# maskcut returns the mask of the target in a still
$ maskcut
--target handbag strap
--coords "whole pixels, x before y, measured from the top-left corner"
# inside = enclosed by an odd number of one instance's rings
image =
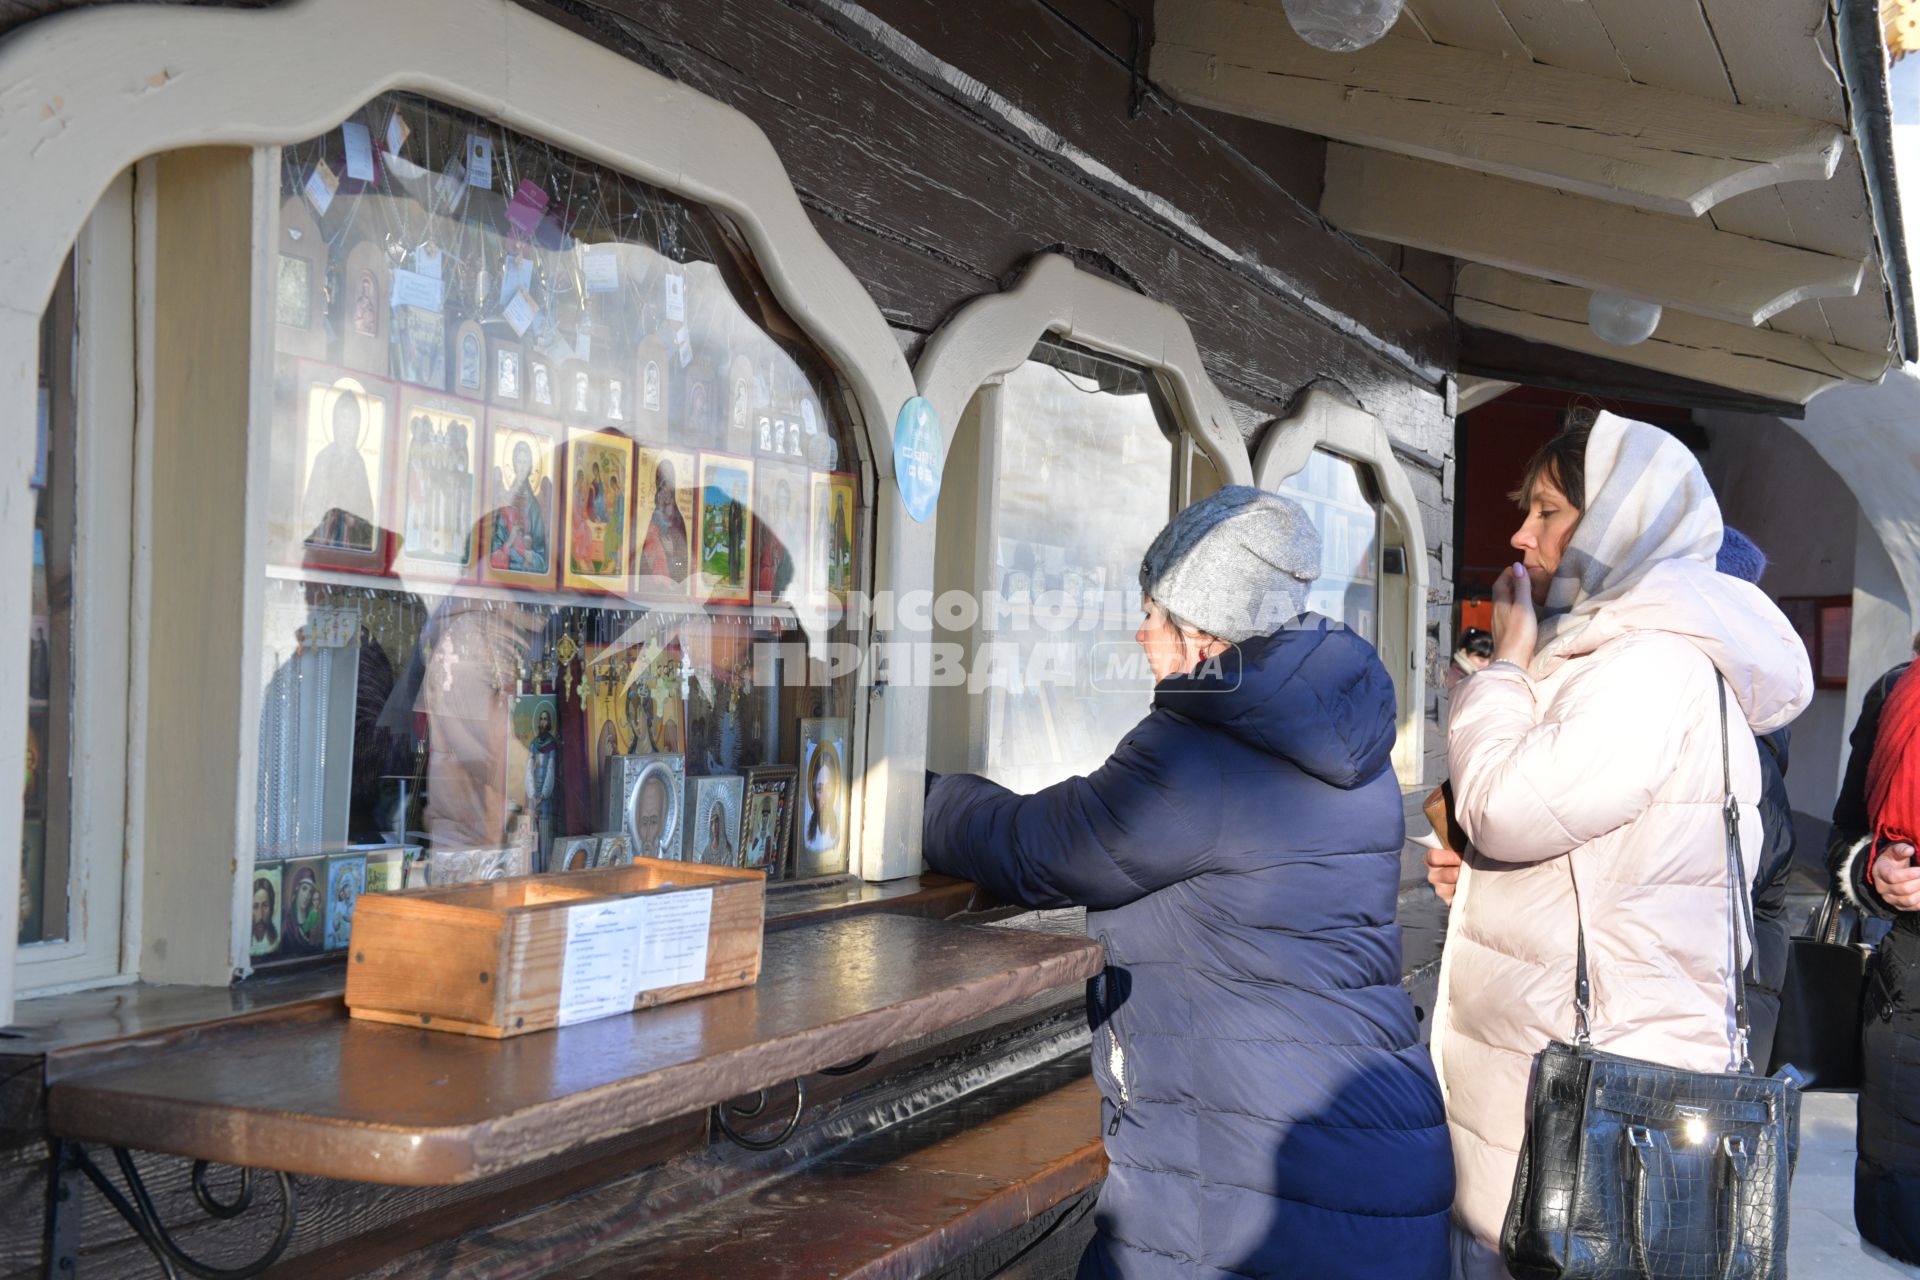
[[[1752,908],[1741,855],[1740,810],[1731,779],[1730,736],[1725,677],[1716,670],[1723,771],[1723,818],[1725,823],[1729,909],[1736,1031],[1732,1046],[1732,1058],[1735,1069],[1751,1073],[1747,995],[1748,970],[1754,960],[1751,948],[1746,966],[1737,962],[1742,933],[1749,939],[1753,937]],[[1591,999],[1589,969],[1583,924],[1578,907],[1578,888],[1576,879],[1576,968],[1575,981],[1576,1043],[1583,1049],[1591,1046]],[[1567,864],[1572,875],[1571,858]]]

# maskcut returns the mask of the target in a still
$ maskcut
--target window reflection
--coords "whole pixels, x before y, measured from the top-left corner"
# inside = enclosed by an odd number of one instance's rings
[[[1032,359],[1007,376],[1002,387],[993,555],[1003,602],[1003,616],[984,638],[989,651],[975,661],[991,665],[985,773],[1013,790],[1030,791],[1097,768],[1149,709],[1152,685],[1132,638],[1139,623],[1138,569],[1148,544],[1169,517],[1174,451],[1145,381],[1137,372],[1065,354],[1081,373]]]
[[[1361,465],[1324,449],[1314,449],[1303,469],[1280,486],[1279,492],[1300,502],[1322,536],[1321,576],[1308,593],[1307,609],[1342,622],[1369,641],[1377,643],[1379,592],[1380,508]]]

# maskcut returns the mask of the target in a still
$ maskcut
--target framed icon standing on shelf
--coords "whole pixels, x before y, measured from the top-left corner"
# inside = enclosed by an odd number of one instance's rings
[[[402,396],[394,462],[397,544],[393,562],[395,573],[442,580],[467,580],[475,570],[476,526],[479,522],[479,488],[480,406],[445,396],[409,391]]]
[[[852,589],[854,576],[853,546],[856,523],[853,476],[829,473],[813,473],[811,494],[811,575],[814,592],[837,604],[845,604]]]
[[[636,469],[636,511],[640,513],[634,587],[636,594],[679,598],[691,594],[696,570],[694,558],[696,529],[698,466],[695,454],[681,450],[640,448]]]
[[[844,867],[848,842],[848,771],[847,766],[848,720],[838,717],[801,719],[800,726],[801,759],[799,767],[801,789],[797,831],[795,836],[797,875],[817,874]]]
[[[745,776],[741,841],[741,866],[764,870],[771,876],[782,875],[787,861],[797,787],[797,770],[791,766],[766,766],[749,769]]]
[[[742,800],[744,779],[739,775],[697,777],[689,780],[688,827],[686,846],[688,860],[712,865],[740,866]]]
[[[381,574],[388,566],[392,517],[387,497],[386,471],[395,401],[393,385],[382,379],[329,366],[300,362],[297,397],[301,434],[298,507],[291,513],[270,512],[269,521],[283,529],[276,541],[286,549],[285,559],[309,566]]]
[[[619,593],[627,588],[632,541],[631,512],[632,442],[618,433],[576,428],[570,434],[567,453],[566,540],[562,554],[564,587]]]
[[[483,580],[498,585],[550,590],[557,580],[554,547],[558,484],[555,469],[559,424],[513,414],[490,410],[484,541],[481,557]]]
[[[751,519],[750,502],[754,463],[744,458],[704,453],[699,460],[699,501],[697,561],[702,599],[723,603],[745,603],[751,600]]]
[[[755,604],[767,605],[789,596],[807,547],[808,474],[800,468],[762,462],[755,464],[751,587]]]
[[[679,860],[683,858],[683,818],[686,795],[685,757],[677,754],[627,755],[616,759],[614,772],[619,800],[619,828],[631,839],[633,856]]]

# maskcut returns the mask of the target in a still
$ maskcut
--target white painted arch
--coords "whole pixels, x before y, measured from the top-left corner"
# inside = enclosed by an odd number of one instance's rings
[[[1225,400],[1208,376],[1185,318],[1175,309],[1101,277],[1081,271],[1063,254],[1037,254],[1013,288],[972,300],[946,321],[929,339],[914,370],[920,394],[930,402],[944,427],[952,428],[981,384],[1011,372],[1030,357],[1038,340],[1050,332],[1160,374],[1181,423],[1210,458],[1226,484],[1252,484],[1253,470],[1246,446]]]
[[[1423,771],[1426,645],[1424,623],[1428,586],[1427,550],[1417,502],[1383,424],[1343,393],[1319,382],[1300,392],[1286,415],[1269,427],[1253,459],[1255,484],[1271,491],[1304,468],[1313,450],[1320,447],[1364,465],[1379,481],[1386,518],[1383,545],[1403,548],[1406,564],[1404,599],[1390,614],[1386,598],[1387,574],[1379,574],[1382,592],[1380,651],[1398,694],[1398,727],[1394,757],[1396,770],[1404,783],[1419,783]]]
[[[503,0],[295,0],[269,9],[249,11],[150,6],[90,7],[34,22],[0,43],[0,165],[21,178],[7,189],[7,235],[0,239],[0,550],[0,600],[22,601],[29,591],[38,324],[66,254],[99,198],[118,174],[146,156],[191,146],[278,146],[317,136],[382,92],[407,89],[468,110],[726,212],[738,226],[777,298],[844,376],[864,426],[876,501],[876,580],[882,585],[910,582],[931,562],[931,529],[907,519],[892,483],[891,427],[916,385],[894,338],[865,289],[814,231],[767,137],[747,117]],[[857,869],[875,879],[917,870],[926,691],[903,685],[869,704],[867,758],[895,764],[869,769]],[[19,777],[24,766],[27,635],[23,626],[0,629],[0,776]],[[13,948],[0,946],[0,1023],[12,1018]],[[19,788],[0,788],[0,832],[19,829]],[[0,884],[18,877],[18,842],[0,839]],[[17,895],[0,894],[0,938],[17,929]]]

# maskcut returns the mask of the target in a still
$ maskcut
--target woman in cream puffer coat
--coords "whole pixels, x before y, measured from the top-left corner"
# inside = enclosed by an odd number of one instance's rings
[[[1659,429],[1602,413],[1588,431],[1567,433],[1543,450],[1523,490],[1529,513],[1513,544],[1525,557],[1496,590],[1496,663],[1461,687],[1452,710],[1449,747],[1458,818],[1473,847],[1460,874],[1451,912],[1433,1042],[1453,1139],[1457,1184],[1454,1275],[1476,1279],[1505,1277],[1497,1246],[1525,1126],[1531,1060],[1550,1040],[1573,1041],[1576,922],[1584,923],[1590,964],[1593,1044],[1606,1051],[1695,1070],[1724,1071],[1734,1059],[1722,744],[1716,673],[1727,681],[1733,788],[1739,800],[1748,880],[1761,853],[1760,774],[1754,738],[1792,721],[1812,697],[1809,660],[1787,620],[1758,588],[1715,571],[1722,527],[1717,505],[1692,454]]]

